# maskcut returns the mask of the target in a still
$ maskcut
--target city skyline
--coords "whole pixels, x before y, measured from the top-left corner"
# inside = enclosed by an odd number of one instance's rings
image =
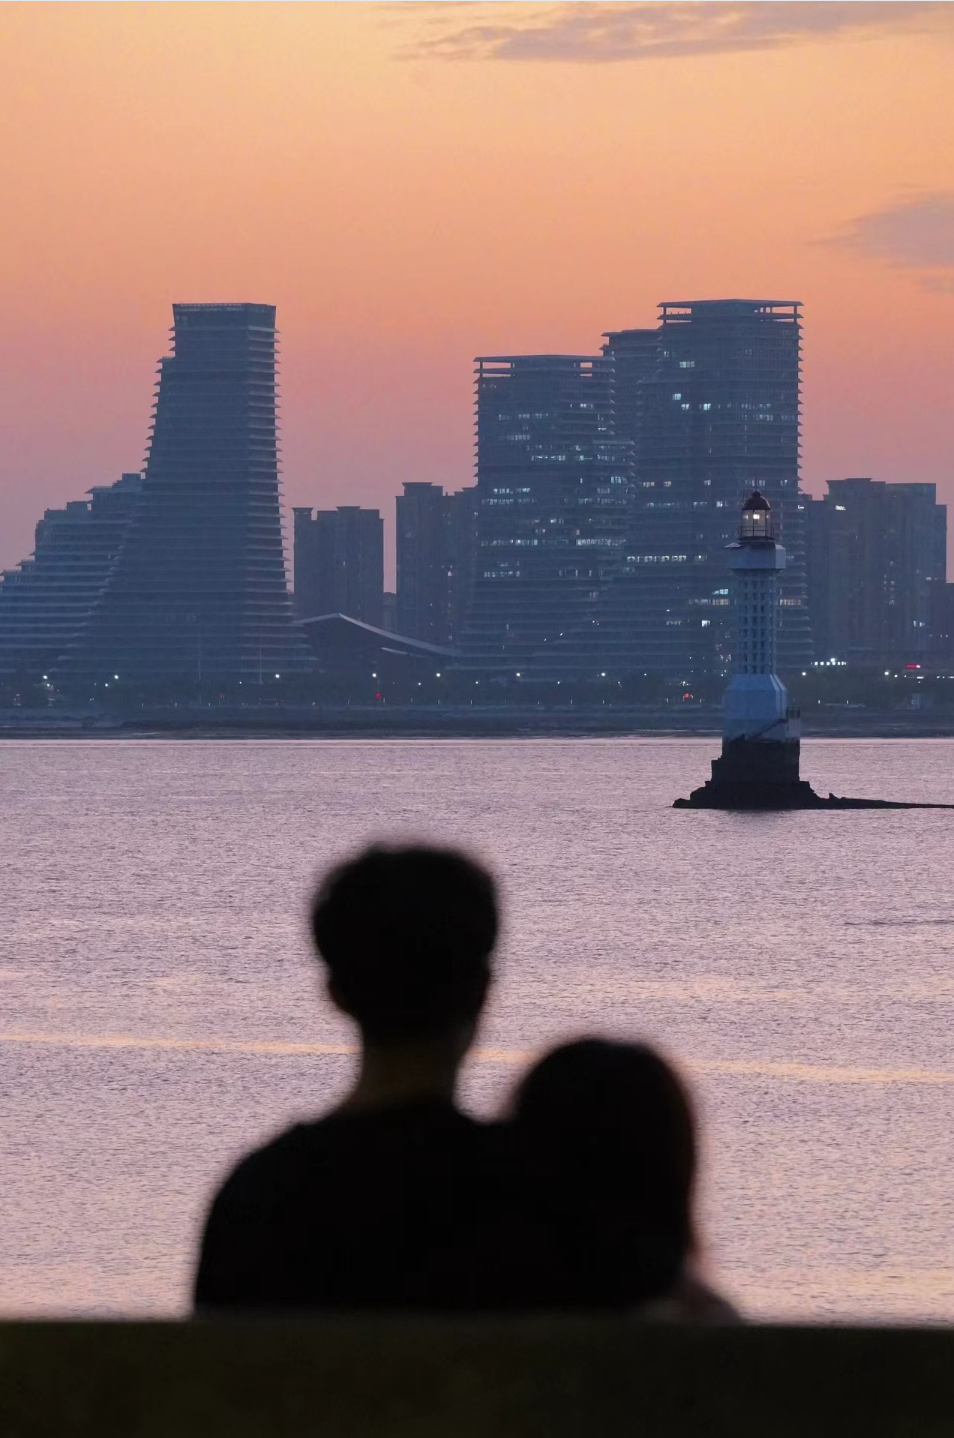
[[[12,567],[29,552],[37,515],[136,467],[142,455],[157,340],[172,301],[267,300],[282,315],[285,505],[389,507],[405,481],[430,481],[453,491],[472,483],[470,371],[475,353],[597,353],[601,331],[653,324],[660,295],[796,294],[806,304],[804,487],[819,497],[827,480],[851,474],[938,483],[940,501],[954,500],[954,424],[946,397],[954,361],[954,161],[947,143],[951,7],[861,6],[821,27],[815,6],[787,6],[784,27],[754,5],[722,31],[679,6],[655,5],[652,34],[630,24],[646,7],[593,5],[572,36],[550,6],[468,6],[467,20],[443,6],[37,7],[12,4],[0,12],[0,111],[7,122],[3,378],[7,412],[0,444],[0,566]]]
[[[49,670],[58,683],[146,682],[279,679],[311,668],[312,656],[289,624],[334,617],[454,648],[460,669],[506,679],[581,680],[642,673],[679,677],[724,671],[732,646],[727,560],[739,498],[755,486],[775,504],[791,577],[780,588],[779,665],[791,672],[831,654],[916,669],[918,658],[948,664],[951,601],[946,580],[946,512],[933,483],[846,477],[828,481],[826,498],[813,500],[798,487],[801,304],[795,300],[660,301],[658,328],[608,332],[600,355],[484,356],[475,360],[476,484],[451,494],[428,482],[406,482],[394,505],[398,592],[385,595],[384,518],[377,508],[294,506],[292,599],[279,524],[275,307],[247,302],[173,304],[172,353],[160,360],[146,469],[45,513],[37,526],[35,555],[0,577],[0,672]],[[311,641],[357,637],[350,629],[307,632]],[[882,495],[892,504],[872,526],[869,500]],[[864,619],[850,617],[850,597],[861,583]]]

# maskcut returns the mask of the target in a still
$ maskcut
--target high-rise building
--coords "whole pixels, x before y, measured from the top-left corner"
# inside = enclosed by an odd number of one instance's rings
[[[447,626],[447,644],[457,645],[461,642],[473,592],[477,552],[478,491],[476,486],[467,486],[444,497],[446,555],[448,571]]]
[[[305,642],[294,626],[286,580],[280,513],[275,396],[275,311],[273,305],[241,304],[174,304],[173,354],[161,360],[141,501],[105,590],[67,658],[66,674],[94,681],[117,672],[123,681],[155,684],[173,678],[254,681],[311,667]]]
[[[632,446],[633,475],[623,551],[600,585],[595,604],[548,648],[548,657],[567,677],[656,673],[687,681],[699,673],[728,670],[733,639],[728,551],[735,532],[734,518],[745,495],[757,487],[768,496],[789,556],[780,583],[779,667],[803,665],[811,656],[804,546],[807,499],[799,493],[799,306],[796,302],[732,301],[664,302],[659,328],[607,331],[602,353],[612,377],[611,433]]]
[[[638,444],[641,424],[642,396],[642,383],[654,375],[658,363],[660,344],[660,329],[638,328],[604,332],[603,356],[612,360],[614,375],[614,424],[617,437]]]
[[[448,622],[448,571],[445,537],[445,495],[441,485],[421,482],[404,482],[402,495],[396,497],[396,556],[397,632],[408,636],[437,643],[446,641]]]
[[[946,582],[932,586],[931,631],[929,656],[932,666],[947,677],[954,677],[954,583]]]
[[[940,599],[946,580],[946,506],[937,504],[935,484],[883,482],[861,477],[830,481],[825,498],[811,502],[809,561],[812,609],[818,660],[836,658],[855,665],[883,666],[928,662]]]
[[[605,596],[614,616],[603,625],[630,668],[676,673],[727,667],[731,654],[728,548],[734,537],[734,519],[747,492],[757,487],[770,501],[789,560],[780,580],[779,666],[792,668],[811,659],[811,642],[805,570],[805,498],[799,490],[800,305],[796,302],[759,300],[663,302],[659,329],[609,332],[603,353],[616,369],[616,409],[634,442],[635,482],[628,543],[621,575]]]
[[[460,636],[472,585],[476,532],[476,489],[472,487],[447,495],[440,485],[407,481],[396,501],[397,610],[396,627],[400,634],[437,644],[454,643]]]
[[[47,509],[36,527],[34,555],[14,569],[4,572],[0,581],[0,673],[38,673],[54,667],[82,626],[102,590],[121,547],[142,494],[142,479],[138,473],[123,474],[113,485],[97,486],[88,491],[89,499],[71,501],[62,509]]]
[[[590,620],[606,582],[619,569],[626,545],[628,506],[632,477],[632,445],[615,439],[613,408],[613,364],[604,357],[561,355],[525,355],[476,359],[477,477],[477,543],[472,598],[462,638],[464,667],[513,675],[528,670],[543,676],[562,671],[564,663],[554,652],[561,638]]]
[[[340,505],[336,510],[327,511],[298,508],[294,509],[294,556],[295,610],[299,619],[309,619],[324,615],[339,613],[378,627],[382,626],[384,585],[383,520],[378,510]]]

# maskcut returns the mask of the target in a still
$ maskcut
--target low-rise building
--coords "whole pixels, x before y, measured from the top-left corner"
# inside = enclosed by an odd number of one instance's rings
[[[946,506],[937,504],[935,484],[882,482],[863,476],[830,481],[827,495],[810,505],[810,590],[816,661],[842,660],[854,665],[879,668],[929,662],[937,610],[936,596],[946,581]]]
[[[461,632],[472,587],[476,540],[477,490],[473,486],[449,495],[439,484],[407,481],[396,501],[397,602],[395,628],[403,634],[440,645],[456,642]]]
[[[83,626],[96,600],[102,593],[142,496],[142,479],[138,473],[126,473],[112,485],[97,486],[88,491],[88,498],[68,502],[64,509],[47,509],[36,527],[34,554],[12,570],[4,571],[0,577],[0,674],[39,674],[54,667]]]
[[[294,590],[295,612],[300,620],[331,614],[341,614],[380,627],[383,619],[384,575],[383,520],[378,510],[351,506],[338,506],[337,510],[294,509]]]

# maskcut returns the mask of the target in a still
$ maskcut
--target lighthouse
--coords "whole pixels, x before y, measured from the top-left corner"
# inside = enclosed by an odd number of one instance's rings
[[[787,690],[775,671],[778,616],[778,575],[785,568],[786,554],[776,536],[769,502],[757,488],[743,503],[737,540],[729,547],[729,564],[733,577],[733,600],[736,620],[732,677],[723,697],[722,752],[711,764],[712,776],[703,786],[674,801],[674,808],[757,810],[810,809],[877,809],[954,808],[952,804],[896,801],[819,795],[799,775],[800,743],[798,713],[790,706]]]
[[[799,778],[799,719],[790,705],[787,689],[775,672],[779,598],[778,577],[786,564],[786,553],[777,538],[769,502],[756,488],[743,503],[737,539],[729,548],[729,566],[733,577],[732,596],[736,619],[732,677],[723,698],[722,755],[712,762],[712,779],[681,803],[696,807],[743,808],[785,808],[817,805],[818,801],[808,783]]]
[[[786,553],[776,536],[769,502],[756,488],[743,503],[737,540],[729,550],[729,565],[733,575],[733,600],[736,618],[732,678],[723,700],[723,745],[739,739],[774,743],[790,736],[788,731],[789,709],[788,692],[776,673],[776,641],[778,618],[778,575],[785,567]]]

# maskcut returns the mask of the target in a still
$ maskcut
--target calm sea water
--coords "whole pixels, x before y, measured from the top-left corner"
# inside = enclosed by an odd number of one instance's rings
[[[710,1264],[723,1287],[753,1315],[954,1319],[954,814],[938,811],[747,816],[671,810],[670,801],[706,778],[713,740],[531,740],[516,742],[0,742],[0,1062],[2,1066],[0,1310],[10,1314],[184,1313],[202,1208],[217,1177],[245,1147],[340,1095],[351,1070],[350,1033],[323,1001],[304,937],[305,897],[316,871],[372,836],[424,835],[468,844],[498,869],[507,902],[500,980],[464,1090],[474,1109],[489,1113],[504,1099],[527,1055],[557,1038],[590,1030],[646,1036],[666,1046],[690,1073],[706,1123],[704,1209]],[[954,801],[954,741],[813,741],[803,747],[803,770],[821,791]]]

